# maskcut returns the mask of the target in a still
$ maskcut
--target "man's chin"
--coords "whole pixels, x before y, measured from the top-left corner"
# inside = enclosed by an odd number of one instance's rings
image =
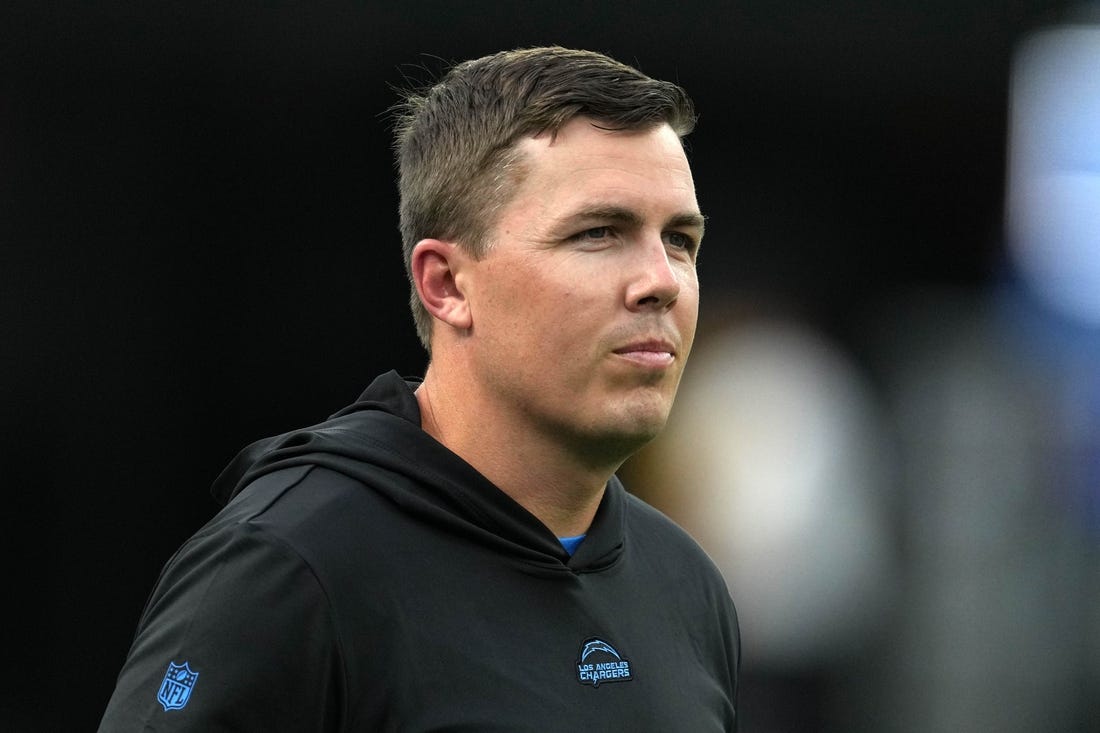
[[[659,435],[667,422],[667,410],[650,414],[636,415],[624,420],[591,431],[581,439],[579,447],[593,459],[603,463],[620,464]]]

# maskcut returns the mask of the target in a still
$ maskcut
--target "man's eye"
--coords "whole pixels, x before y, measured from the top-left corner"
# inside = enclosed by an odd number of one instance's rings
[[[695,249],[695,240],[690,236],[681,232],[668,232],[665,236],[666,243],[677,248],[692,251]]]
[[[610,235],[610,227],[604,226],[591,228],[578,233],[574,238],[581,241],[588,240],[598,240],[606,238]]]

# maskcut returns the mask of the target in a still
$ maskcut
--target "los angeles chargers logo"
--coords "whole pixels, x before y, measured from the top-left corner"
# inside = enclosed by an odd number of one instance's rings
[[[186,660],[181,666],[170,662],[164,678],[158,691],[157,698],[166,711],[174,709],[181,709],[189,702],[191,694],[199,674],[191,670]]]
[[[611,645],[602,639],[592,638],[584,642],[577,665],[578,680],[581,684],[590,685],[597,689],[600,684],[607,682],[621,682],[633,679],[632,668],[630,662],[622,657]]]

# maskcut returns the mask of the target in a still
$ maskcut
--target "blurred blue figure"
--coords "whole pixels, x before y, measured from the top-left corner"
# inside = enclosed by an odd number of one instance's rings
[[[1060,463],[1064,474],[1059,482],[1069,507],[1096,532],[1100,532],[1100,25],[1081,19],[1041,29],[1022,41],[1017,50],[1012,78],[1006,230],[1011,261],[1024,290],[1009,307],[1042,364],[1056,380],[1055,396],[1060,414]]]

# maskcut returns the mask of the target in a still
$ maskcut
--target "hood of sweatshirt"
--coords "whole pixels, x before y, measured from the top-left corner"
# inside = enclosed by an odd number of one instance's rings
[[[293,466],[318,465],[344,474],[362,483],[365,490],[383,494],[403,511],[448,532],[456,532],[521,561],[545,569],[578,573],[599,571],[613,565],[623,552],[628,494],[615,476],[609,482],[590,529],[572,557],[543,523],[450,450],[422,430],[419,407],[414,392],[420,380],[404,378],[392,371],[377,377],[356,401],[320,424],[256,441],[242,450],[219,475],[211,489],[216,500],[224,506],[259,476]]]

